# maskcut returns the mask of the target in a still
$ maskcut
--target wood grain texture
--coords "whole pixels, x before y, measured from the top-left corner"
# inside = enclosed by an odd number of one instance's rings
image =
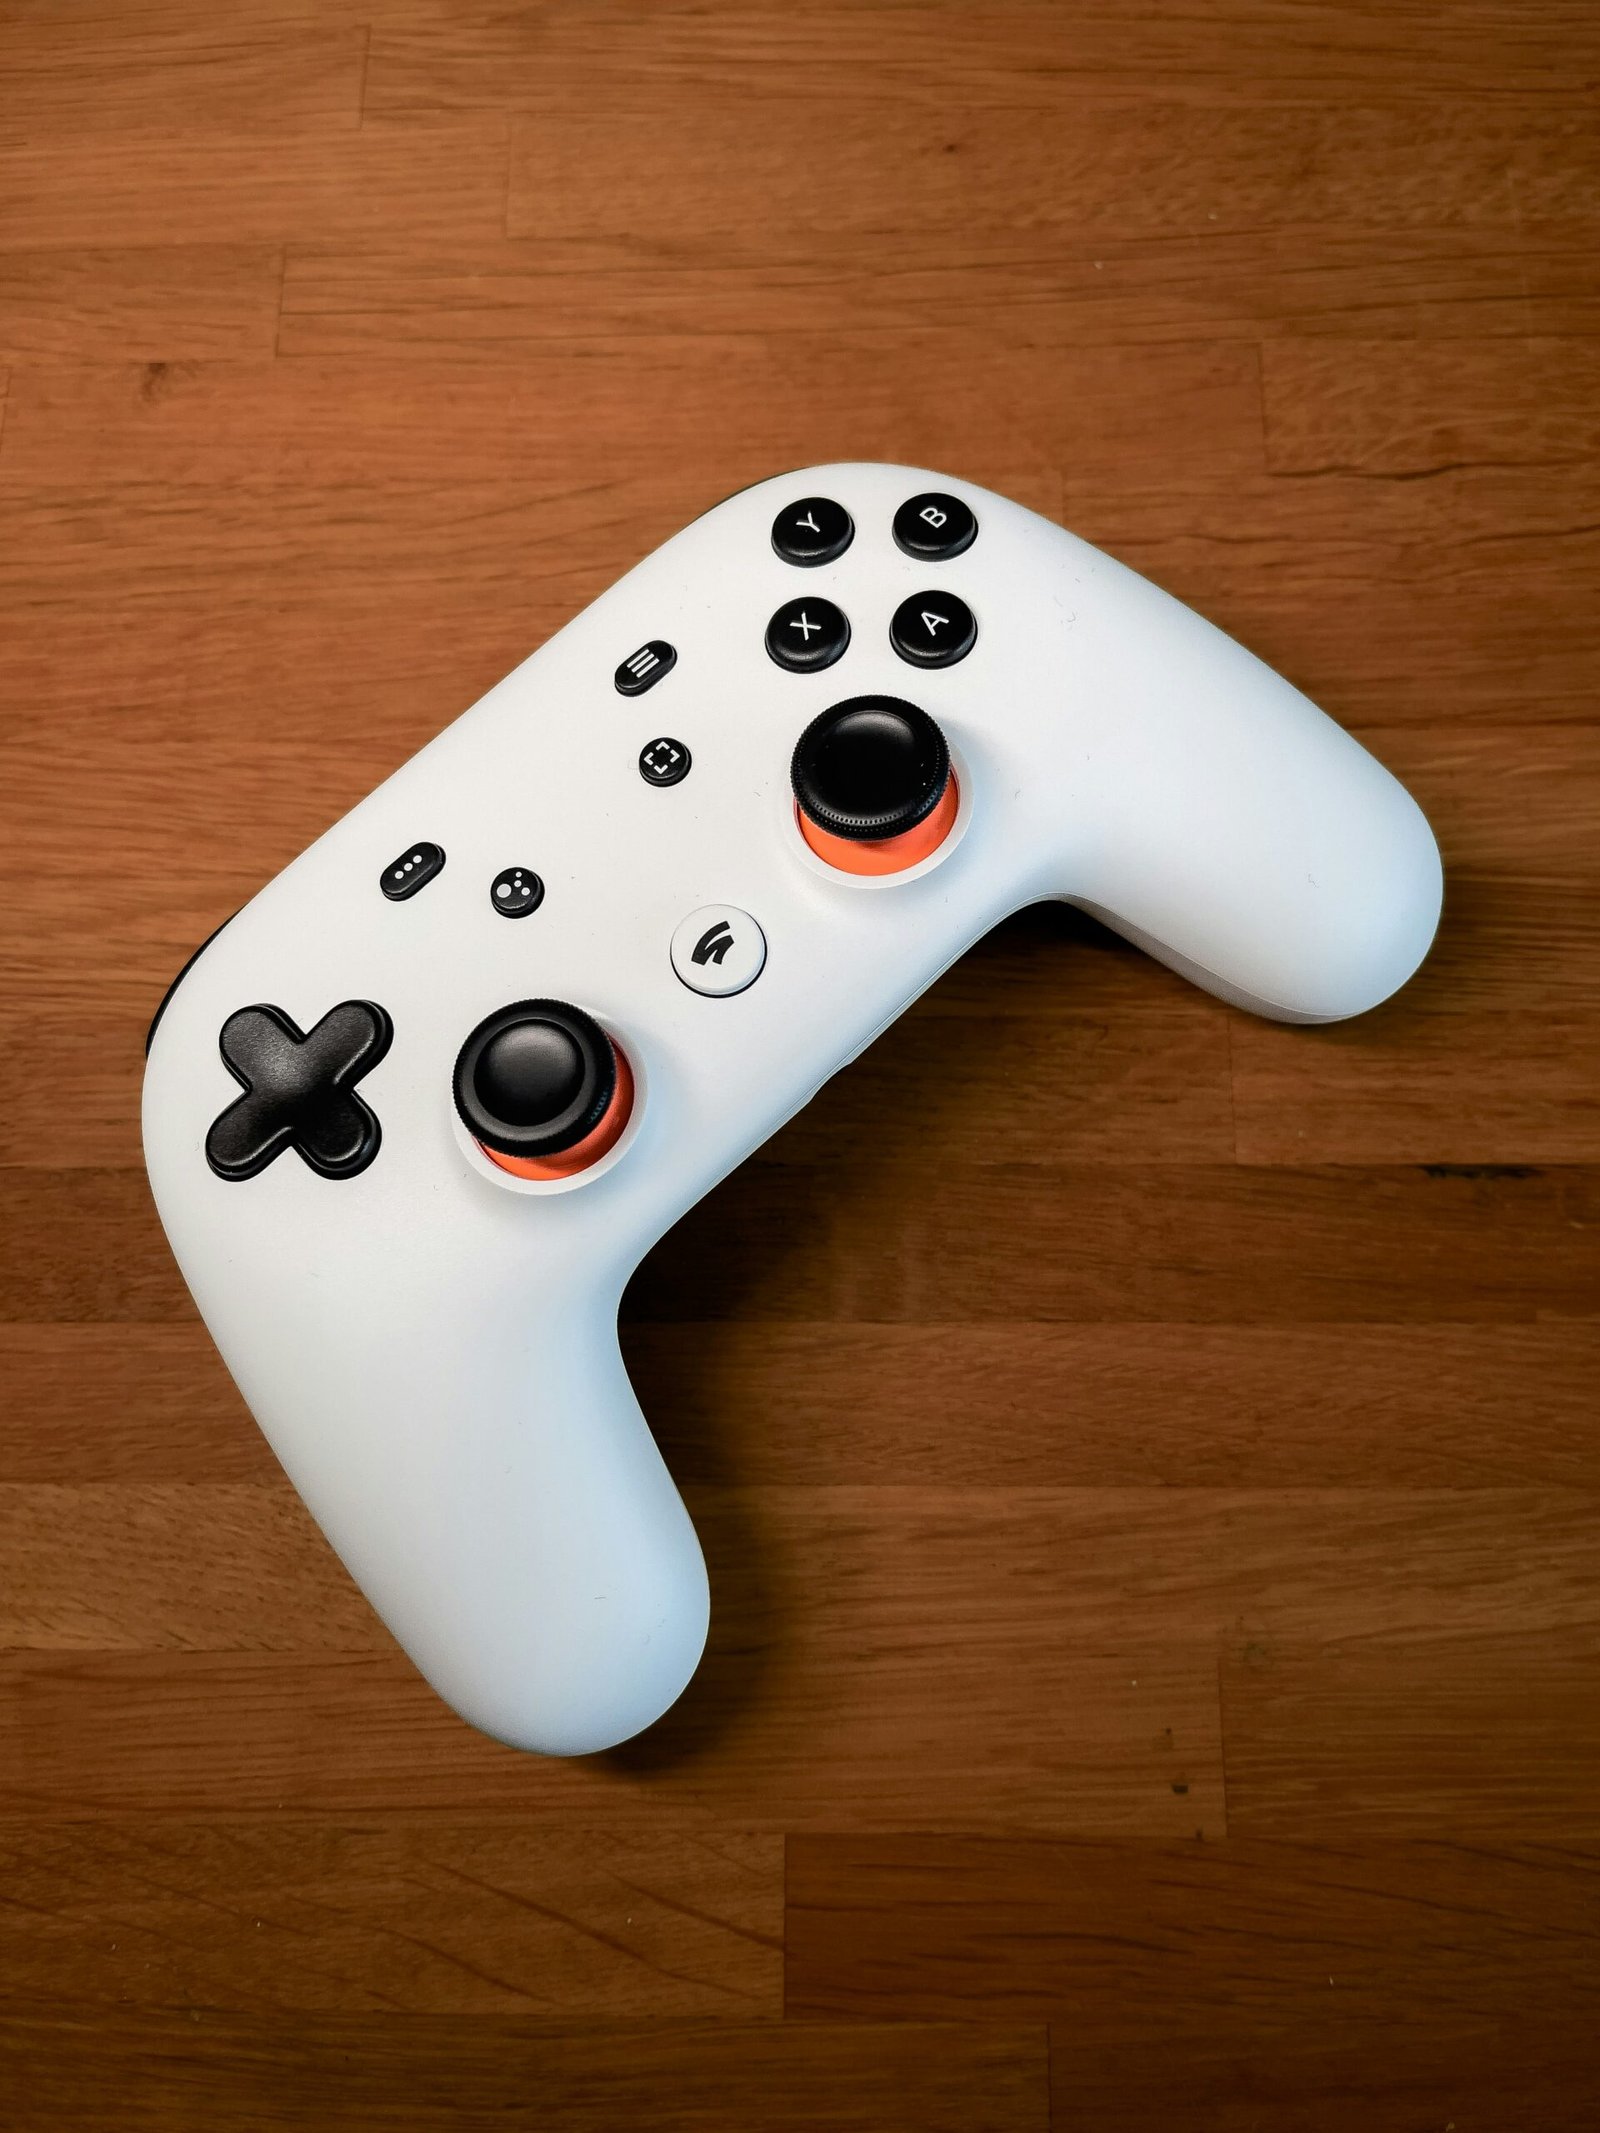
[[[0,143],[0,246],[9,250],[103,245],[280,243],[289,237],[404,230],[423,238],[494,235],[504,224],[504,133],[491,122],[423,127],[302,125],[255,133],[190,131],[170,120],[164,129],[144,137],[62,141],[47,132],[25,141]]]
[[[834,1165],[784,1161],[781,1144],[726,1182],[679,1223],[645,1260],[623,1303],[628,1318],[649,1321],[739,1317],[864,1323],[1169,1321],[1295,1323],[1463,1321],[1500,1324],[1592,1315],[1600,1266],[1600,1173],[1578,1167],[1460,1166],[1295,1169],[1179,1164],[1145,1170],[1051,1164],[960,1165],[927,1182],[918,1137],[903,1113],[904,1132],[842,1187]],[[193,1309],[178,1271],[160,1252],[160,1228],[140,1171],[16,1168],[0,1172],[0,1222],[8,1241],[0,1276],[0,1314],[22,1320],[184,1321]],[[982,1254],[965,1241],[984,1234]]]
[[[1011,349],[1040,345],[1067,363],[1087,348],[1234,340],[1262,346],[1288,338],[1399,339],[1592,333],[1596,306],[1582,233],[1547,232],[1536,246],[1500,229],[1427,227],[1398,234],[1318,227],[1295,231],[1292,247],[1278,228],[1215,229],[1118,236],[985,230],[981,245],[912,252],[886,277],[874,232],[794,233],[779,254],[757,234],[721,233],[686,256],[617,235],[517,239],[436,250],[293,244],[286,246],[281,355],[481,358],[492,363],[595,337],[762,335],[782,346],[798,339],[892,341],[914,329],[928,358],[976,323]]]
[[[1215,45],[1195,37],[1193,15],[1176,0],[1156,0],[1131,12],[1107,0],[1066,11],[1040,0],[953,11],[931,0],[825,1],[800,22],[779,0],[738,0],[707,19],[691,0],[671,0],[644,13],[622,7],[597,10],[572,0],[530,11],[461,10],[432,0],[378,0],[368,105],[419,114],[443,108],[501,109],[534,104],[559,113],[587,95],[619,97],[637,106],[657,85],[681,103],[686,89],[726,99],[771,94],[781,78],[822,100],[850,102],[889,96],[923,114],[949,106],[1063,109],[1133,91],[1212,105],[1352,105],[1375,92],[1408,100],[1494,100],[1506,92],[1571,92],[1592,76],[1596,45],[1592,14],[1577,0],[1547,0],[1519,12],[1513,39],[1502,7],[1476,0],[1452,9],[1447,39],[1427,16],[1399,15],[1376,0],[1294,7],[1277,0],[1237,0],[1228,8],[1229,64],[1219,67]]]
[[[1419,349],[1382,341],[1343,345],[1336,351],[1301,340],[1281,340],[1262,352],[1267,461],[1274,471],[1302,475],[1331,468],[1414,478],[1464,463],[1579,464],[1600,451],[1600,349],[1587,339],[1463,339]]]
[[[358,127],[367,35],[358,26],[319,28],[309,20],[283,23],[275,29],[195,20],[181,28],[159,21],[85,24],[74,12],[63,18],[38,17],[8,50],[8,100],[0,140],[55,140],[78,135],[92,145],[131,134],[171,135],[175,108],[183,111],[186,128],[225,131],[275,130],[285,126]]]
[[[1600,15],[1579,0],[1221,0],[973,0],[540,1],[0,0],[0,1095],[0,2124],[24,2132],[125,2128],[920,2133],[1590,2133],[1600,2116],[1595,1904],[1600,1606],[1600,607]],[[143,1030],[194,942],[633,561],[727,493],[778,468],[851,455],[944,466],[1057,517],[1197,606],[1349,724],[1419,795],[1445,852],[1446,918],[1415,984],[1352,1025],[1288,1029],[1211,1001],[1061,904],[1009,919],[646,1258],[624,1301],[624,1358],[705,1541],[715,1597],[711,1645],[691,1691],[643,1741],[575,1765],[522,1758],[453,1720],[376,1624],[257,1435],[172,1266],[139,1167]]]
[[[281,250],[270,246],[227,245],[153,246],[0,252],[0,354],[22,363],[29,378],[54,376],[53,369],[30,367],[74,360],[148,363],[264,356],[272,352],[279,326],[283,264]]]
[[[39,2002],[356,2013],[381,2010],[610,2019],[774,2016],[783,2010],[783,1839],[721,1831],[712,1842],[688,1835],[656,1840],[435,1818],[390,1827],[231,1818],[223,1823],[15,1823],[0,1833],[8,1902],[0,1923],[0,1969],[14,1994]]]
[[[753,96],[709,108],[665,101],[631,113],[623,152],[604,153],[610,120],[602,110],[562,110],[511,120],[510,236],[631,234],[638,241],[666,242],[681,218],[717,237],[783,228],[811,235],[917,226],[923,241],[972,237],[989,226],[1053,235],[1059,229],[1118,237],[1276,226],[1287,234],[1305,227],[1516,229],[1524,217],[1547,228],[1592,229],[1600,215],[1600,155],[1582,103],[1526,102],[1437,110],[1373,100],[1356,106],[1236,109],[1150,101],[1078,102],[1070,109],[1019,107],[929,113],[896,100],[828,99],[802,91],[797,100]],[[731,166],[742,174],[736,189],[720,181]],[[788,147],[797,136],[807,143],[803,158]]]
[[[74,1816],[405,1815],[461,1809],[621,1830],[752,1828],[1033,1829],[1170,1837],[1223,1827],[1219,1704],[1215,1655],[1189,1641],[1088,1653],[1050,1645],[1038,1631],[1014,1658],[1016,1621],[1003,1610],[955,1647],[945,1618],[906,1654],[904,1625],[867,1625],[874,1650],[760,1636],[773,1577],[754,1578],[723,1526],[705,1539],[725,1610],[688,1702],[679,1705],[648,1744],[546,1770],[462,1727],[397,1653],[6,1654],[0,1661],[0,1711],[10,1762],[0,1817],[34,1819],[49,1802]],[[1025,1754],[994,1732],[988,1685],[1005,1669],[1028,1708],[1071,1716]],[[735,1507],[737,1539],[745,1550],[766,1537]],[[840,1797],[840,1767],[851,1769],[849,1802]]]
[[[0,2071],[21,2101],[13,2121],[18,2133],[134,2127],[201,2133],[220,2124],[250,2132],[308,2124],[342,2133],[387,2133],[421,2126],[453,2133],[577,2133],[592,2126],[649,2125],[666,2133],[741,2133],[752,2124],[790,2133],[1041,2133],[1050,2124],[1046,2035],[1041,2025],[1002,2023],[985,2026],[731,2021],[559,2027],[525,2018],[456,2015],[240,2017],[210,2011],[86,2014],[71,2005],[9,2015],[0,2033]]]
[[[817,1487],[849,1474],[859,1483],[1042,1487],[1593,1488],[1600,1485],[1600,1434],[1592,1425],[1600,1324],[1582,1319],[1523,1324],[1196,1325],[1034,1324],[1021,1344],[1011,1327],[945,1323],[897,1326],[741,1320],[624,1326],[626,1364],[676,1475],[687,1485]],[[78,1484],[267,1481],[279,1471],[201,1325],[195,1320],[145,1324],[0,1324],[0,1377],[11,1390],[7,1426],[0,1434],[0,1481],[56,1483],[67,1472]],[[731,1432],[731,1418],[759,1413],[762,1427]]]
[[[1048,2021],[1057,2123],[1242,2129],[1261,2125],[1327,2133],[1356,2117],[1389,2133],[1422,2126],[1579,2128],[1600,2090],[1582,2002],[1596,1990],[1595,1848],[1444,1840],[1421,1833],[1406,1846],[1288,1837],[1132,1849],[1115,1844],[796,1838],[789,1847],[788,1967],[790,2013],[933,2019],[948,2009]]]

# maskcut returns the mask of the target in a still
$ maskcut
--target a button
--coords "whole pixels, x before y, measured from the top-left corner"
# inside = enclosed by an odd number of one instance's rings
[[[628,697],[640,696],[663,678],[676,664],[677,656],[675,648],[664,640],[650,640],[618,665],[614,675],[614,683],[618,692]]]
[[[445,862],[444,850],[437,843],[423,842],[409,847],[383,871],[379,882],[385,897],[394,902],[405,901],[414,895],[443,869]]]
[[[927,492],[912,497],[899,507],[893,521],[893,537],[903,552],[922,560],[947,560],[961,554],[974,543],[978,523],[970,507],[959,498],[942,492]]]
[[[517,1002],[490,1015],[471,1033],[458,1055],[453,1076],[453,1098],[462,1121],[490,1158],[517,1175],[538,1178],[564,1177],[595,1162],[616,1143],[631,1109],[633,1083],[626,1062],[593,1016],[567,1002],[540,999]]]
[[[528,915],[538,909],[544,898],[544,885],[540,876],[529,867],[515,866],[503,870],[491,884],[490,899],[495,909],[504,916],[518,918]]]
[[[850,642],[850,625],[842,610],[829,600],[801,599],[786,603],[772,616],[766,631],[766,648],[773,661],[793,671],[816,671],[828,667],[840,658]]]
[[[674,786],[687,776],[692,760],[689,750],[682,742],[663,735],[651,741],[642,749],[638,761],[640,773],[647,784],[660,787]]]
[[[211,1170],[228,1182],[253,1178],[291,1145],[312,1170],[329,1179],[349,1179],[364,1170],[378,1152],[382,1134],[377,1116],[355,1092],[355,1085],[384,1058],[393,1036],[388,1013],[372,1002],[351,1000],[332,1008],[307,1035],[278,1007],[262,1003],[236,1011],[222,1026],[219,1042],[224,1064],[246,1092],[212,1122],[204,1148]]]
[[[692,912],[675,928],[670,945],[671,962],[677,975],[693,992],[712,997],[726,997],[745,991],[761,973],[766,957],[766,940],[760,925],[746,912],[733,906],[711,905]]]
[[[912,595],[897,608],[890,625],[891,645],[902,659],[925,668],[949,667],[966,656],[976,640],[976,625],[971,609],[959,597],[940,591],[926,591]]]
[[[835,560],[848,549],[855,531],[850,514],[839,503],[824,497],[807,497],[785,507],[773,521],[771,538],[774,549],[781,558],[800,567],[815,567]]]

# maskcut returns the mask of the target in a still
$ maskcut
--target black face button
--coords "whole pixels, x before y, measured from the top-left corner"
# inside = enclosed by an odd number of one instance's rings
[[[494,908],[503,915],[512,918],[526,916],[538,909],[544,898],[544,885],[540,876],[530,868],[517,866],[504,869],[491,884],[490,897]]]
[[[785,507],[775,518],[772,527],[772,544],[778,556],[800,567],[815,567],[835,560],[848,549],[855,531],[850,514],[837,502],[823,497],[807,497]]]
[[[208,1163],[216,1175],[232,1182],[252,1178],[291,1145],[312,1170],[329,1179],[353,1178],[374,1159],[382,1135],[378,1119],[354,1087],[386,1055],[393,1033],[388,1013],[373,1003],[352,999],[333,1008],[306,1035],[275,1005],[255,1005],[237,1011],[223,1024],[219,1042],[224,1063],[246,1092],[214,1120],[204,1144]]]
[[[959,498],[942,492],[928,492],[911,497],[897,509],[893,522],[893,538],[904,553],[923,560],[947,560],[961,554],[974,543],[978,523],[970,507]]]
[[[842,610],[830,601],[819,599],[799,599],[787,603],[776,611],[768,624],[765,643],[770,657],[781,666],[794,671],[816,671],[830,666],[843,654],[850,640],[850,625]]]
[[[865,696],[838,703],[812,721],[801,736],[790,764],[794,795],[805,815],[820,828],[842,838],[861,841],[890,839],[915,827],[937,807],[949,780],[950,762],[946,739],[933,719],[916,706],[890,696]]]
[[[610,1042],[596,1021],[583,1010],[557,1000],[539,999],[515,1003],[489,1016],[469,1035],[458,1056],[452,1080],[457,1111],[470,1133],[488,1148],[513,1157],[551,1156],[576,1145],[596,1129],[611,1103],[617,1084],[616,1057]]]
[[[423,842],[409,847],[384,869],[379,881],[383,893],[390,901],[401,902],[413,896],[443,869],[445,862],[444,850],[437,843]]]
[[[667,736],[661,736],[651,741],[641,751],[638,761],[640,773],[647,784],[660,787],[674,786],[688,775],[692,760],[689,750],[682,742]]]
[[[675,648],[665,640],[650,640],[618,665],[614,675],[614,683],[618,692],[628,697],[641,696],[676,665],[677,655]]]
[[[925,591],[911,596],[898,607],[891,621],[890,636],[893,648],[902,659],[925,668],[949,667],[965,657],[976,641],[976,623],[970,608],[958,597],[938,591]]]

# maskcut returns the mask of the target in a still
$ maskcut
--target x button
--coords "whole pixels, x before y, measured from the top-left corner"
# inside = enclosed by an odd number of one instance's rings
[[[775,663],[789,670],[804,672],[827,668],[840,658],[850,642],[850,624],[841,609],[833,602],[818,597],[788,601],[773,614],[766,631],[766,650]]]

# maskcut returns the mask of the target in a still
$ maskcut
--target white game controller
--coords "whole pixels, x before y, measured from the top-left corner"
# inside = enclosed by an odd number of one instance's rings
[[[1441,907],[1441,863],[1425,817],[1397,781],[1309,701],[1218,630],[1097,550],[998,495],[921,470],[843,463],[784,475],[729,497],[639,565],[314,844],[217,933],[174,984],[152,1027],[143,1108],[147,1164],[160,1215],[203,1317],[276,1453],[344,1562],[438,1694],[484,1731],[529,1750],[575,1755],[624,1741],[669,1708],[695,1672],[709,1623],[702,1551],[625,1374],[616,1327],[622,1289],[645,1252],[996,922],[1033,900],[1068,899],[1216,994],[1268,1016],[1313,1023],[1362,1012],[1403,984],[1427,952]]]

